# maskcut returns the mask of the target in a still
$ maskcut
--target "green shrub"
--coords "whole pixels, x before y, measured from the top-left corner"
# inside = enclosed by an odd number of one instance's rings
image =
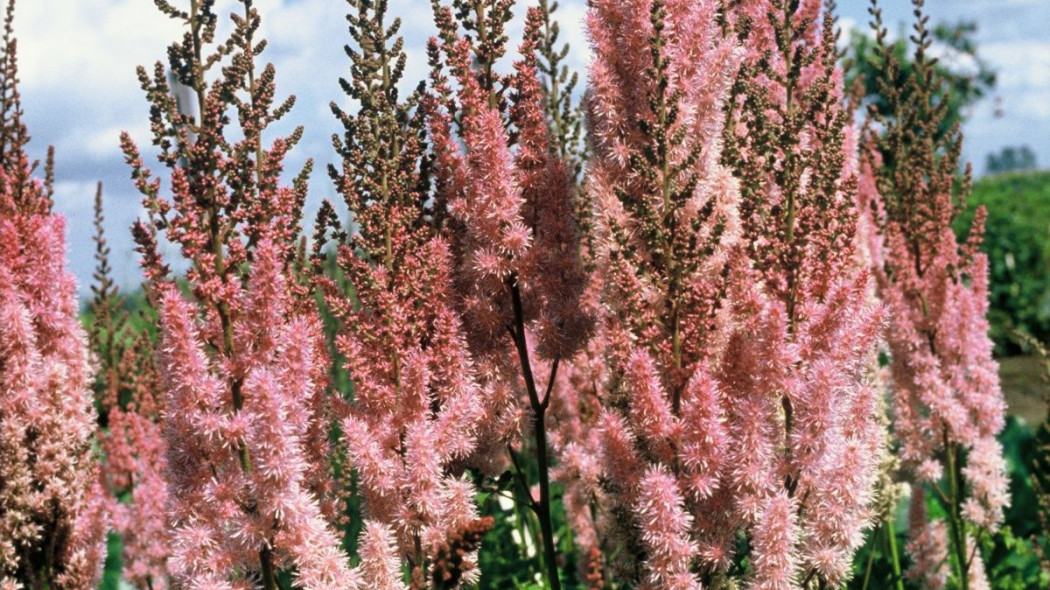
[[[957,232],[967,233],[976,207],[983,204],[988,211],[987,230],[982,249],[990,256],[991,307],[989,317],[992,324],[992,333],[999,354],[1019,353],[1020,347],[1010,336],[1012,330],[1019,329],[1045,342],[1050,340],[1050,172],[1025,172],[985,177],[976,182],[965,213],[960,217]]]

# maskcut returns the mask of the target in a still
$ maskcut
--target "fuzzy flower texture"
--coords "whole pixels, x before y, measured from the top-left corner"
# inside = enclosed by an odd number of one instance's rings
[[[919,0],[914,69],[903,74],[887,48],[878,8],[873,8],[885,103],[858,127],[845,92],[832,5],[821,0],[589,0],[585,22],[594,56],[579,116],[546,0],[526,10],[518,55],[507,56],[515,0],[432,0],[437,35],[428,44],[430,78],[408,94],[400,93],[408,57],[387,0],[350,1],[346,104],[330,107],[342,129],[328,173],[350,216],[323,202],[311,244],[301,228],[312,164],[289,176],[283,166],[304,132],[277,136],[271,127],[291,112],[295,97],[279,102],[254,0],[235,1],[230,22],[220,22],[215,0],[156,2],[159,10],[186,30],[152,71],[139,68],[160,173],[152,172],[128,133],[121,144],[145,213],[132,229],[146,278],[144,327],[133,327],[109,276],[99,194],[97,268],[91,346],[78,322],[75,283],[65,268],[64,219],[52,213],[50,156],[41,181],[26,155],[9,6],[0,57],[0,590],[97,588],[110,530],[122,540],[123,581],[142,590],[447,590],[491,583],[486,565],[509,557],[484,553],[509,528],[530,568],[525,579],[559,590],[563,582],[653,590],[844,588],[851,581],[855,554],[897,499],[879,486],[896,477],[912,482],[907,580],[927,588],[988,588],[981,548],[1003,520],[1008,482],[1001,446],[1004,406],[988,333],[988,260],[980,251],[983,211],[963,241],[951,229],[969,185],[959,181],[960,135],[939,128],[945,117]],[[587,163],[575,130],[582,115],[587,121]],[[496,498],[514,499],[513,520]],[[880,346],[890,365],[879,371]]]
[[[90,387],[91,371],[85,333],[79,322],[75,280],[65,268],[65,219],[51,212],[50,188],[30,176],[31,168],[20,147],[15,154],[7,153],[0,172],[0,392],[0,527],[0,587],[10,589],[22,587],[89,588],[97,583],[105,557],[105,534],[108,524],[98,470],[92,448],[96,425]]]
[[[589,107],[595,152],[589,173],[603,244],[599,259],[608,275],[610,387],[601,426],[606,500],[621,542],[639,550],[622,552],[621,568],[644,588],[693,588],[724,574],[734,560],[737,530],[751,537],[752,588],[793,588],[798,579],[815,576],[837,586],[849,577],[853,553],[863,541],[883,438],[878,389],[871,383],[871,362],[882,324],[882,311],[867,298],[867,276],[853,252],[855,168],[849,119],[840,106],[841,74],[836,67],[831,20],[818,27],[819,2],[805,2],[796,9],[776,2],[743,2],[726,16],[717,2],[637,1],[592,2],[587,23],[595,50]],[[751,54],[723,27],[734,27],[759,50]],[[800,56],[806,60],[799,72],[789,64]]]
[[[75,278],[66,269],[65,219],[52,213],[52,157],[49,152],[44,180],[36,179],[24,149],[27,142],[17,84],[16,42],[12,35],[13,2],[8,5],[0,64],[0,301],[0,589],[45,587],[76,590],[97,586],[105,558],[105,536],[109,522],[93,446],[95,418],[90,385],[92,371],[85,333],[79,322]]]
[[[1009,498],[1006,464],[997,436],[1004,424],[1005,405],[988,332],[988,257],[979,250],[986,212],[979,207],[966,240],[958,239],[952,225],[962,208],[971,183],[969,167],[959,183],[962,140],[957,128],[940,131],[947,116],[943,101],[935,100],[935,60],[928,56],[932,41],[923,16],[914,25],[914,67],[903,77],[901,65],[888,49],[880,12],[874,10],[878,54],[884,65],[880,82],[887,103],[886,113],[873,108],[863,137],[864,152],[860,190],[873,272],[877,280],[878,293],[892,314],[888,338],[895,435],[900,442],[901,461],[918,485],[935,488],[946,507],[950,536],[944,540],[945,522],[921,523],[923,493],[913,495],[912,548],[917,563],[931,563],[931,550],[949,544],[956,576],[963,587],[987,586],[982,558],[972,547],[986,533],[995,532],[1001,524]],[[930,573],[929,587],[943,586],[943,576]],[[915,0],[916,12],[921,15],[922,1]]]

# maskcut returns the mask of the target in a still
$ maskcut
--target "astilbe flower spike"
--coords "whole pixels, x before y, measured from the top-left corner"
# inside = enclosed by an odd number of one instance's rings
[[[803,586],[811,580],[841,587],[852,574],[851,560],[873,518],[874,489],[885,444],[880,390],[874,385],[874,355],[883,327],[884,309],[871,301],[869,275],[858,252],[857,159],[853,122],[843,100],[842,73],[837,64],[834,2],[822,12],[820,0],[755,0],[738,3],[727,13],[727,29],[749,46],[749,54],[736,79],[730,101],[723,156],[740,181],[743,250],[750,264],[735,281],[742,324],[750,327],[734,336],[725,357],[733,360],[723,366],[724,389],[749,400],[730,409],[730,430],[748,431],[760,458],[734,457],[736,484],[743,509],[765,523],[774,518],[763,514],[774,507],[764,498],[785,493],[796,506],[795,559],[768,559],[756,555],[755,580],[788,579],[766,568],[792,568]],[[746,289],[749,275],[757,289]]]
[[[602,384],[606,409],[600,421],[602,463],[604,467],[603,508],[616,516],[606,524],[619,543],[640,548],[641,563],[630,563],[634,551],[624,551],[616,569],[651,588],[700,586],[693,566],[699,562],[708,574],[730,562],[728,545],[738,524],[729,514],[729,490],[722,487],[726,455],[730,447],[725,422],[726,402],[713,371],[727,342],[727,282],[731,252],[740,234],[736,210],[740,193],[730,170],[719,161],[724,100],[743,53],[733,41],[724,39],[717,22],[717,2],[592,2],[587,23],[596,58],[591,69],[588,110],[594,156],[588,171],[588,193],[595,206],[598,231],[597,263],[606,285],[607,327],[602,333],[609,372]]]
[[[102,477],[105,482],[113,530],[121,536],[123,576],[132,585],[139,589],[165,590],[168,581],[167,560],[169,556],[170,536],[167,524],[166,444],[161,429],[163,406],[153,353],[154,346],[148,326],[155,321],[152,315],[142,314],[137,326],[110,274],[109,256],[110,250],[105,240],[102,204],[102,188],[100,183],[95,202],[95,236],[97,265],[92,286],[93,296],[89,306],[94,316],[89,341],[97,364],[95,380],[96,403],[100,409],[99,445],[102,456]]]
[[[161,375],[168,410],[164,427],[167,440],[173,540],[172,571],[184,585],[230,584],[232,588],[248,581],[240,572],[259,572],[264,586],[271,587],[276,568],[295,568],[297,585],[304,588],[355,587],[355,581],[316,496],[309,490],[309,455],[306,436],[312,421],[320,419],[311,405],[322,369],[315,357],[321,330],[317,319],[291,310],[278,247],[264,239],[253,252],[255,258],[251,280],[232,302],[242,318],[233,327],[240,349],[224,362],[225,370],[215,370],[205,350],[204,332],[198,324],[196,308],[171,286],[158,286],[161,321]]]
[[[572,531],[572,539],[577,557],[576,578],[587,581],[589,587],[600,587],[604,582],[604,562],[601,544],[602,524],[598,506],[600,468],[599,455],[600,442],[597,421],[600,416],[600,397],[605,378],[604,348],[605,340],[601,327],[596,326],[585,346],[547,378],[552,378],[547,428],[551,454],[555,461],[550,474],[552,481],[561,486],[561,502]],[[574,180],[580,177],[589,152],[583,136],[584,100],[574,95],[579,76],[562,63],[571,50],[568,43],[559,44],[560,26],[554,15],[559,3],[541,0],[529,14],[529,35],[535,35],[536,66],[540,81],[549,137],[553,150],[569,169]],[[579,298],[583,307],[590,310],[598,310],[602,287],[594,278],[593,208],[587,193],[581,186],[575,193],[573,214],[580,238],[579,254],[585,270],[593,275]]]
[[[799,527],[797,523],[797,507],[793,499],[783,490],[769,499],[760,514],[754,535],[755,575],[751,587],[763,590],[785,590],[794,587],[798,556],[795,547],[798,541]]]
[[[86,336],[78,320],[75,279],[65,268],[65,220],[52,212],[50,152],[44,182],[33,177],[34,166],[24,151],[28,140],[17,85],[16,41],[12,29],[14,2],[8,3],[0,61],[0,334],[0,572],[0,589],[47,587],[74,590],[87,590],[97,586],[105,556],[105,538],[108,516],[92,448],[96,422],[90,387],[90,365]]]
[[[903,466],[915,484],[936,487],[946,499],[954,580],[964,589],[978,586],[984,578],[980,555],[971,551],[972,538],[997,529],[1009,500],[1002,449],[994,437],[1003,428],[1005,407],[988,332],[988,260],[979,250],[985,215],[979,208],[966,241],[959,241],[951,227],[971,186],[969,166],[960,181],[958,174],[963,139],[956,128],[945,134],[937,131],[947,115],[945,101],[937,97],[942,82],[927,51],[932,43],[921,1],[916,0],[913,68],[902,78],[901,65],[889,47],[877,4],[872,5],[877,52],[881,64],[880,89],[888,104],[885,116],[872,109],[865,131],[861,202],[870,226],[872,264],[880,294],[892,313],[892,328],[888,334],[893,394],[893,432],[900,441]]]
[[[923,587],[932,590],[939,590],[945,587],[947,580],[948,550],[948,536],[946,524],[942,521],[929,521],[927,514],[925,490],[920,486],[915,486],[912,491],[909,513],[909,539],[905,548],[912,560],[912,564],[905,574],[908,578],[921,583]]]
[[[448,244],[436,231],[432,206],[428,202],[429,182],[424,135],[425,122],[418,90],[401,101],[397,88],[405,63],[402,37],[396,37],[401,19],[385,24],[387,2],[360,1],[348,19],[355,46],[345,48],[351,60],[352,79],[340,81],[349,98],[361,105],[355,115],[331,105],[346,132],[333,140],[343,162],[329,171],[353,216],[353,228],[340,233],[337,261],[346,283],[345,289],[332,279],[322,279],[330,307],[341,324],[335,340],[353,384],[353,400],[341,408],[342,431],[368,523],[363,542],[371,554],[387,547],[392,567],[373,556],[362,570],[366,584],[402,588],[402,564],[411,572],[413,588],[452,586],[430,584],[444,578],[428,570],[454,556],[441,556],[455,539],[478,520],[474,499],[476,490],[465,474],[465,460],[476,452],[479,426],[485,407],[484,391],[478,386],[460,317],[452,302],[452,261]],[[466,554],[456,555],[455,576],[469,582],[477,579],[476,544]]]
[[[151,122],[160,161],[171,171],[171,199],[161,196],[161,182],[145,168],[136,146],[125,133],[122,142],[137,185],[144,194],[148,215],[134,230],[159,318],[159,366],[164,412],[172,555],[168,565],[178,586],[197,588],[277,588],[279,573],[288,571],[296,588],[358,588],[360,575],[350,569],[332,524],[336,510],[328,468],[325,348],[318,314],[302,280],[297,244],[309,165],[289,187],[281,185],[282,158],[301,136],[301,129],[265,148],[261,137],[268,124],[289,112],[291,100],[274,106],[274,67],[256,70],[255,59],[266,43],[255,38],[261,22],[251,0],[242,0],[243,14],[234,14],[232,36],[211,53],[218,24],[213,1],[192,2],[189,14],[162,2],[161,11],[186,25],[186,36],[168,50],[172,79],[196,105],[195,111],[177,96],[161,63],[152,77],[140,68],[140,80],[152,104]],[[185,294],[171,278],[169,268],[157,248],[161,234],[178,246],[187,265]],[[217,77],[208,72],[217,66],[223,68]]]
[[[588,281],[579,258],[579,237],[572,212],[574,193],[572,176],[549,138],[536,52],[544,15],[539,9],[529,10],[520,58],[512,75],[495,74],[495,64],[504,54],[503,26],[510,13],[508,1],[485,1],[478,13],[484,24],[473,23],[470,16],[462,27],[487,31],[484,38],[461,37],[450,9],[435,4],[440,38],[430,43],[433,91],[427,96],[440,214],[445,216],[457,258],[457,279],[470,332],[472,350],[497,350],[493,357],[502,358],[508,346],[508,326],[517,314],[536,340],[537,352],[545,359],[569,358],[585,341],[590,332],[591,316],[580,312],[580,299]],[[454,77],[458,87],[454,94],[444,74],[443,64]],[[503,364],[518,364],[513,356]]]
[[[607,372],[604,354],[604,331],[600,328],[584,348],[568,363],[562,366],[556,376],[549,409],[549,439],[553,455],[558,461],[551,471],[551,478],[561,486],[561,503],[572,531],[572,537],[578,557],[576,572],[579,579],[589,578],[588,582],[593,588],[603,580],[604,566],[602,543],[606,526],[605,517],[599,509],[602,493],[600,483],[602,472],[600,457],[601,441],[598,423],[601,416],[601,399],[606,383]],[[592,284],[588,291],[597,291],[597,284]]]
[[[828,585],[843,585],[868,522],[883,437],[877,389],[870,384],[871,362],[882,325],[880,308],[869,303],[866,273],[856,257],[855,162],[849,116],[842,107],[831,16],[818,28],[819,3],[743,2],[725,10],[716,2],[593,2],[587,22],[595,49],[589,110],[595,156],[589,177],[605,245],[599,261],[608,277],[611,324],[608,352],[613,370],[602,424],[606,486],[614,514],[622,515],[621,540],[643,559],[620,566],[640,582],[664,570],[668,530],[653,529],[675,520],[654,521],[633,512],[633,499],[658,481],[651,476],[654,463],[675,476],[676,485],[663,494],[663,511],[691,513],[693,525],[676,533],[692,555],[683,569],[694,585],[727,577],[738,530],[751,540],[749,585],[785,589],[817,577]]]
[[[432,67],[431,91],[425,101],[434,156],[437,212],[452,248],[457,307],[463,315],[468,342],[489,395],[485,428],[478,436],[489,444],[475,455],[475,463],[491,475],[505,467],[508,452],[514,460],[522,493],[539,519],[548,584],[556,590],[561,587],[551,517],[550,460],[546,417],[560,364],[572,358],[590,335],[594,319],[582,302],[588,279],[581,258],[579,229],[574,214],[574,174],[551,139],[537,57],[547,13],[540,6],[527,11],[523,44],[512,75],[499,74],[496,63],[505,55],[505,26],[511,15],[512,0],[453,1],[453,8],[433,2],[439,35],[427,47]],[[531,429],[533,450],[538,470],[538,497],[533,496],[515,455],[524,429]]]

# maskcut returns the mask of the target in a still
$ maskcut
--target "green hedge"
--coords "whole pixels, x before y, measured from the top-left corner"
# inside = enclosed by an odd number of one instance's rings
[[[957,231],[963,235],[968,231],[976,206],[984,205],[988,212],[987,229],[983,249],[990,257],[991,300],[990,319],[998,354],[1019,353],[1019,346],[1010,336],[1011,330],[1020,329],[1044,342],[1050,342],[1050,172],[1023,172],[984,177],[976,182],[965,212],[958,221]]]

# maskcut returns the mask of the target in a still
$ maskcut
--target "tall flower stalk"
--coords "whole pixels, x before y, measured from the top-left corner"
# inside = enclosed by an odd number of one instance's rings
[[[733,458],[737,502],[755,526],[753,587],[788,588],[794,579],[840,587],[852,574],[851,561],[872,518],[873,494],[885,442],[881,402],[871,366],[883,327],[883,310],[868,297],[870,276],[858,256],[856,140],[851,115],[843,103],[842,72],[838,69],[833,2],[822,11],[820,0],[756,0],[737,3],[726,13],[726,28],[750,49],[729,97],[723,161],[733,169],[741,188],[740,214],[747,270],[732,281],[742,291],[736,304],[744,329],[733,336],[727,352],[723,387],[741,400],[729,411],[729,427],[746,441],[744,454]],[[766,555],[772,550],[788,551],[790,557]],[[759,289],[747,291],[748,276]]]
[[[937,131],[947,115],[947,102],[937,99],[943,84],[928,53],[932,42],[921,0],[915,0],[914,55],[912,68],[906,76],[888,43],[877,3],[871,3],[878,58],[881,62],[880,91],[888,108],[881,114],[872,109],[865,135],[863,200],[872,228],[873,271],[878,281],[879,293],[892,313],[892,327],[887,336],[891,357],[895,437],[900,441],[903,465],[917,484],[933,489],[947,514],[950,563],[955,582],[964,589],[983,587],[983,565],[977,546],[983,534],[997,530],[1009,499],[1002,450],[995,436],[1003,428],[1005,408],[988,331],[988,260],[979,250],[985,214],[980,208],[965,240],[958,239],[951,227],[970,188],[970,168],[959,178],[962,137],[957,128],[946,134]]]
[[[478,385],[460,316],[453,305],[452,256],[447,241],[438,234],[430,194],[430,177],[420,88],[402,100],[398,90],[406,61],[398,18],[387,24],[387,1],[359,0],[348,18],[354,43],[345,49],[351,60],[351,78],[339,81],[350,99],[361,105],[353,115],[333,104],[331,108],[344,127],[344,136],[333,139],[342,163],[329,171],[354,218],[339,238],[337,261],[348,286],[344,292],[334,281],[325,281],[328,301],[341,325],[335,340],[353,384],[353,398],[341,412],[343,439],[355,470],[368,526],[389,531],[400,562],[393,576],[399,580],[402,566],[410,572],[412,588],[444,588],[478,579],[476,547],[492,521],[478,518],[474,484],[465,476],[466,460],[476,452],[478,427],[485,410],[484,390]]]
[[[511,0],[454,0],[452,8],[434,3],[439,36],[428,44],[433,73],[426,105],[433,149],[439,218],[452,246],[456,297],[467,328],[468,343],[491,394],[485,430],[479,435],[492,446],[477,457],[477,464],[493,474],[506,465],[508,453],[540,525],[547,582],[555,589],[561,588],[551,514],[550,451],[547,436],[547,413],[559,365],[573,356],[591,331],[592,317],[580,305],[587,278],[580,258],[578,230],[573,212],[573,172],[558,154],[550,138],[537,62],[537,49],[543,34],[546,13],[538,7],[528,11],[520,56],[510,76],[497,72],[497,62],[505,55],[505,27],[511,16]],[[538,471],[538,496],[533,495],[517,456],[518,438],[530,430]],[[447,77],[455,79],[455,90]]]
[[[52,155],[49,151],[44,180],[38,179],[24,149],[28,140],[18,88],[17,43],[13,33],[14,2],[8,2],[0,58],[0,588],[48,588],[84,590],[97,586],[105,556],[105,535],[108,517],[93,451],[96,420],[90,386],[91,367],[85,332],[78,321],[75,278],[66,269],[65,219],[52,212]]]
[[[266,127],[289,112],[293,102],[274,103],[274,67],[255,64],[266,43],[257,37],[261,19],[251,0],[240,1],[242,12],[231,14],[232,34],[216,43],[218,21],[214,0],[192,0],[185,11],[158,0],[161,12],[185,26],[185,35],[168,49],[168,68],[158,63],[151,77],[143,67],[138,74],[151,105],[151,129],[159,160],[170,172],[170,198],[161,195],[161,180],[146,168],[133,141],[125,133],[121,142],[149,216],[133,227],[159,317],[159,372],[164,397],[171,546],[170,570],[178,585],[204,588],[280,587],[282,578],[301,588],[358,588],[359,572],[352,571],[333,528],[336,509],[328,467],[325,347],[314,303],[296,279],[296,249],[309,164],[288,187],[281,184],[282,159],[298,140],[302,130],[264,145]],[[158,245],[162,236],[177,246],[187,266],[185,291],[174,281]],[[376,555],[363,561],[362,569],[384,563],[385,545],[381,532],[367,545]],[[179,100],[182,88],[191,105]]]
[[[729,542],[737,523],[723,521],[726,491],[720,487],[728,446],[723,395],[713,374],[726,340],[726,291],[730,252],[739,236],[737,182],[718,160],[724,101],[742,53],[733,41],[724,39],[716,21],[717,2],[599,1],[592,3],[587,23],[595,54],[587,105],[594,156],[588,172],[588,197],[594,204],[599,237],[597,258],[609,311],[604,338],[609,375],[602,385],[605,410],[600,420],[601,458],[605,479],[603,509],[611,513],[608,523],[616,543],[629,548],[613,566],[626,578],[647,588],[698,588],[697,565],[707,576],[728,563]]]
[[[692,588],[742,578],[752,588],[787,588],[816,583],[842,585],[851,574],[851,560],[869,522],[883,434],[878,391],[871,382],[871,362],[882,325],[880,308],[868,302],[866,273],[855,255],[854,162],[850,116],[844,111],[831,16],[819,28],[820,5],[777,2],[708,3],[644,1],[592,3],[587,22],[595,49],[588,108],[594,157],[588,180],[598,216],[611,329],[606,352],[611,361],[602,424],[606,499],[627,557],[619,566],[623,575],[645,587]],[[745,556],[737,553],[739,534],[747,540]],[[747,557],[748,570],[734,568]]]
[[[163,404],[154,360],[153,318],[142,315],[139,326],[133,325],[135,319],[125,308],[125,301],[112,278],[109,260],[110,249],[105,240],[101,182],[95,199],[95,220],[96,268],[89,307],[93,316],[90,334],[91,349],[97,364],[95,374],[95,394],[100,413],[99,445],[102,456],[102,476],[108,495],[113,530],[121,535],[123,578],[139,589],[162,590],[168,586],[167,564],[170,536],[167,526],[166,446],[161,427]]]
[[[579,79],[578,72],[571,70],[565,62],[571,50],[569,43],[560,43],[561,25],[554,15],[558,7],[558,1],[538,0],[535,27],[537,59],[536,63],[543,89],[543,103],[551,141],[559,158],[566,162],[576,179],[582,174],[587,157],[583,114],[576,96]]]

